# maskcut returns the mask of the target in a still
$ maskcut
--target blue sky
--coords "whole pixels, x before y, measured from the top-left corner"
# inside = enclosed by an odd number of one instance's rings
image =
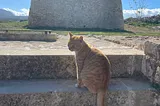
[[[141,0],[144,1],[146,6],[147,6],[147,8],[151,9],[160,8],[160,0]],[[133,5],[132,1],[134,0],[122,0],[123,8],[123,9],[128,10],[132,9],[130,7],[130,1]]]
[[[28,15],[29,11],[28,13],[29,9],[31,0],[0,0],[0,8],[7,10],[12,12],[16,15]],[[147,9],[146,11],[145,9],[145,14],[146,16],[150,14],[152,15],[159,14],[160,14],[160,0],[143,0],[141,1],[145,1],[145,5]],[[135,6],[133,2],[132,1],[134,0],[122,0],[123,10],[124,17],[128,17],[132,16],[135,11],[132,11],[132,9],[137,9],[133,6]],[[135,8],[131,8],[131,6],[133,7]],[[138,1],[140,0],[136,0]]]
[[[0,0],[0,8],[8,8],[12,9],[16,11],[20,11],[20,9],[24,8],[28,9],[30,6],[30,1],[32,0]]]

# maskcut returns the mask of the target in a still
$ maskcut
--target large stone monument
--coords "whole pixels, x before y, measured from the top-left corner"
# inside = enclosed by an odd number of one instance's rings
[[[121,0],[31,0],[31,4],[29,16],[29,27],[42,27],[61,28],[70,28],[91,29],[118,29],[123,30],[124,28],[123,16],[122,11],[122,5]]]

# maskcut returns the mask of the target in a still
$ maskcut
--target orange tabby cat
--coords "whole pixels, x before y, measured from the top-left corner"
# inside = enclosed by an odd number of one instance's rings
[[[75,55],[77,71],[77,82],[76,87],[83,87],[83,86],[87,87],[89,91],[93,93],[97,93],[97,106],[104,106],[104,101],[107,88],[109,83],[110,75],[110,63],[107,57],[99,50],[90,46],[84,41],[82,36],[75,36],[70,33],[67,33],[70,35],[70,39],[68,43],[68,47],[70,51],[75,51]]]

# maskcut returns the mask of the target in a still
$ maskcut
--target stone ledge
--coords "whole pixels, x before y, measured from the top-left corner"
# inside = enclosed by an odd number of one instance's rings
[[[77,88],[73,85],[76,83],[76,80],[57,79],[49,79],[47,80],[0,80],[0,94],[15,94],[36,93],[53,92],[88,92],[87,88]],[[128,91],[132,90],[135,91],[152,90],[154,91],[155,89],[151,87],[151,86],[147,81],[139,79],[123,78],[113,78],[111,80],[108,90],[109,88],[109,92],[120,91]]]
[[[55,34],[47,34],[37,33],[39,34],[32,32],[34,33],[19,33],[15,32],[17,33],[0,33],[0,41],[52,41],[52,42],[57,40],[57,35]]]
[[[26,81],[22,80],[16,81],[0,81],[0,105],[3,106],[33,106],[96,106],[96,95],[94,94],[89,93],[87,89],[83,88],[84,89],[74,88],[75,80],[32,80]],[[157,100],[156,96],[156,90],[153,88],[146,82],[138,80],[130,79],[112,79],[109,88],[109,92],[105,95],[109,97],[106,98],[106,104],[110,104],[107,106],[152,106],[159,105],[158,102],[154,102]]]

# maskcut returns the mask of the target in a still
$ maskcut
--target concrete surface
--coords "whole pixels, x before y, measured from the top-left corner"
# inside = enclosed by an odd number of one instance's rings
[[[96,106],[96,95],[94,94],[89,93],[87,89],[85,88],[74,88],[75,80],[31,80],[27,81],[21,80],[15,80],[17,81],[11,80],[13,81],[0,81],[0,106]],[[106,101],[105,99],[106,104],[110,104],[107,106],[156,106],[154,101],[156,101],[156,97],[155,96],[156,90],[151,87],[148,83],[140,80],[126,79],[112,79],[109,87],[109,91],[106,95]]]

